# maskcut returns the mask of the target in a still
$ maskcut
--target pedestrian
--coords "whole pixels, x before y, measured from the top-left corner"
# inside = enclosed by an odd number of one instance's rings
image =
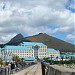
[[[15,68],[15,66],[14,62],[11,62],[11,73],[12,75]]]
[[[43,61],[41,62],[42,70],[42,75],[45,75],[45,61]]]

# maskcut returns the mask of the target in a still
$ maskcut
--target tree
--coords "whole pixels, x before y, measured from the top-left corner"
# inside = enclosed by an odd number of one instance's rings
[[[2,66],[3,61],[2,57],[1,59],[0,57],[0,63]]]
[[[24,58],[21,58],[22,63],[24,60]]]
[[[19,56],[15,56],[11,59],[14,61],[19,62],[20,60]]]

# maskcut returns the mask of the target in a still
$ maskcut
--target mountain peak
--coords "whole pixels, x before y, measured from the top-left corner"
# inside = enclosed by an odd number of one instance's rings
[[[18,34],[9,41],[9,43],[14,42],[17,40],[22,39],[25,37],[20,33]]]
[[[22,38],[23,37],[24,38],[22,34],[20,33],[15,36],[16,37],[18,36]]]
[[[75,48],[74,50],[75,45],[72,44],[62,40],[49,35],[45,33],[39,33],[39,34],[32,36],[27,37],[26,39],[34,42],[41,42],[45,44],[45,46],[46,44],[48,48],[53,48],[57,50],[60,50],[62,52],[75,52]]]
[[[45,33],[40,33],[32,36],[24,37],[22,36],[24,35],[20,34],[17,35],[8,42],[7,45],[17,45],[22,42],[27,42],[25,41],[30,42],[41,42],[45,44],[45,46],[46,44],[48,48],[53,48],[57,50],[60,50],[62,52],[75,52],[75,48],[74,50],[75,45],[69,43],[54,37],[49,35]]]

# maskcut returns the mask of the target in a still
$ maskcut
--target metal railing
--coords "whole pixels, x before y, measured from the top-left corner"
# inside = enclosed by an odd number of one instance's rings
[[[11,75],[11,67],[7,66],[5,67],[1,67],[0,70],[0,75]],[[13,73],[15,73],[22,70],[35,64],[36,63],[30,63],[28,64],[18,66],[20,67],[15,67],[15,70],[14,68]]]

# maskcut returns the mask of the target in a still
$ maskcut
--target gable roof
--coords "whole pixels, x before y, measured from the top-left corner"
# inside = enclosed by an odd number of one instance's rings
[[[37,45],[42,46],[47,46],[45,44],[38,42],[23,42],[23,44],[28,45],[32,45],[33,46]]]

